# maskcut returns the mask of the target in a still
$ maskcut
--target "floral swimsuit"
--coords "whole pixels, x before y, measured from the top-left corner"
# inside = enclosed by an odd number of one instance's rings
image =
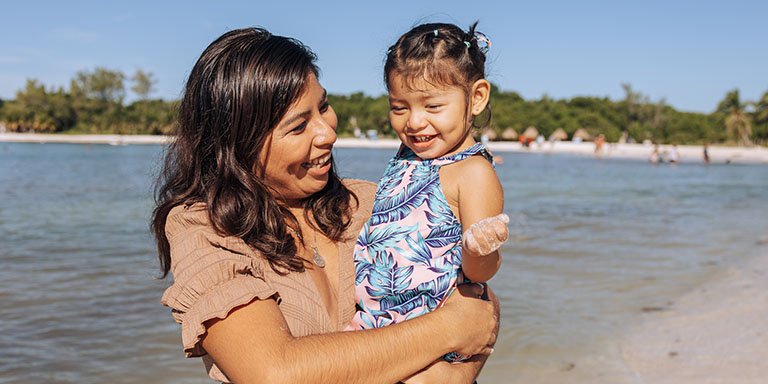
[[[493,164],[492,156],[483,144],[478,143],[459,153],[429,160],[422,160],[404,145],[390,162],[378,185],[371,218],[364,226],[357,240],[354,253],[357,312],[347,330],[377,328],[409,319],[431,311],[438,307],[452,288],[465,280],[461,271],[462,240],[462,227],[447,202],[440,183],[439,170],[441,166],[459,161],[480,153]],[[449,361],[463,361],[468,357],[452,352],[443,357]]]

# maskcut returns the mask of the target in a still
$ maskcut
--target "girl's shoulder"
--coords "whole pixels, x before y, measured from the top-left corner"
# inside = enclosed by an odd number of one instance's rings
[[[460,161],[449,164],[440,168],[440,182],[445,196],[449,204],[458,207],[461,196],[467,193],[473,194],[479,189],[495,188],[500,183],[493,166],[486,158],[480,155],[475,155],[466,158]]]
[[[484,156],[477,154],[447,165],[441,168],[441,181],[448,177],[455,178],[463,184],[472,185],[478,185],[473,183],[482,182],[485,180],[498,180],[493,164]]]

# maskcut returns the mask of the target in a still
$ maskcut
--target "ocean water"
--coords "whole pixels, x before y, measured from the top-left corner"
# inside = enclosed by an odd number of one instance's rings
[[[634,383],[620,358],[617,340],[643,313],[674,304],[675,299],[725,269],[755,254],[768,235],[768,167],[756,165],[652,165],[642,161],[607,160],[561,155],[498,153],[504,159],[496,168],[505,190],[505,210],[511,217],[512,240],[503,247],[503,266],[490,283],[503,305],[501,329],[495,350],[479,379],[480,383]],[[199,360],[184,358],[180,346],[180,328],[158,301],[168,281],[159,279],[154,244],[147,230],[152,203],[152,183],[160,161],[162,146],[130,146],[0,143],[0,383],[138,383],[210,383]],[[376,181],[393,151],[389,149],[335,149],[341,176]]]

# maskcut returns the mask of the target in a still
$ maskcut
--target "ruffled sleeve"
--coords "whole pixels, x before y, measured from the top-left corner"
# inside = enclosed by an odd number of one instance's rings
[[[171,308],[174,319],[182,325],[182,344],[187,357],[197,357],[207,354],[200,343],[206,331],[204,324],[208,320],[225,318],[232,309],[258,299],[268,299],[278,292],[266,282],[264,276],[264,265],[252,250],[240,238],[220,236],[210,225],[206,208],[200,203],[188,207],[180,206],[171,210],[166,222],[166,229],[171,251],[171,271],[175,281],[165,292],[161,300],[162,304]]]

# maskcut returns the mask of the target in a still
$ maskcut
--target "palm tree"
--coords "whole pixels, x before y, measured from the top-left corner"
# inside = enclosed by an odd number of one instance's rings
[[[750,103],[746,102],[742,103],[739,96],[739,90],[735,89],[727,93],[724,100],[718,104],[717,112],[725,114],[725,125],[727,137],[731,137],[735,133],[740,137],[744,145],[751,145],[750,137],[752,133],[751,116],[745,110]]]
[[[768,122],[768,90],[762,96],[760,100],[756,103],[755,114],[755,121],[759,123]]]
[[[766,91],[755,105],[755,109],[753,115],[753,120],[756,125],[754,132],[754,141],[765,143],[768,141],[768,91]]]

